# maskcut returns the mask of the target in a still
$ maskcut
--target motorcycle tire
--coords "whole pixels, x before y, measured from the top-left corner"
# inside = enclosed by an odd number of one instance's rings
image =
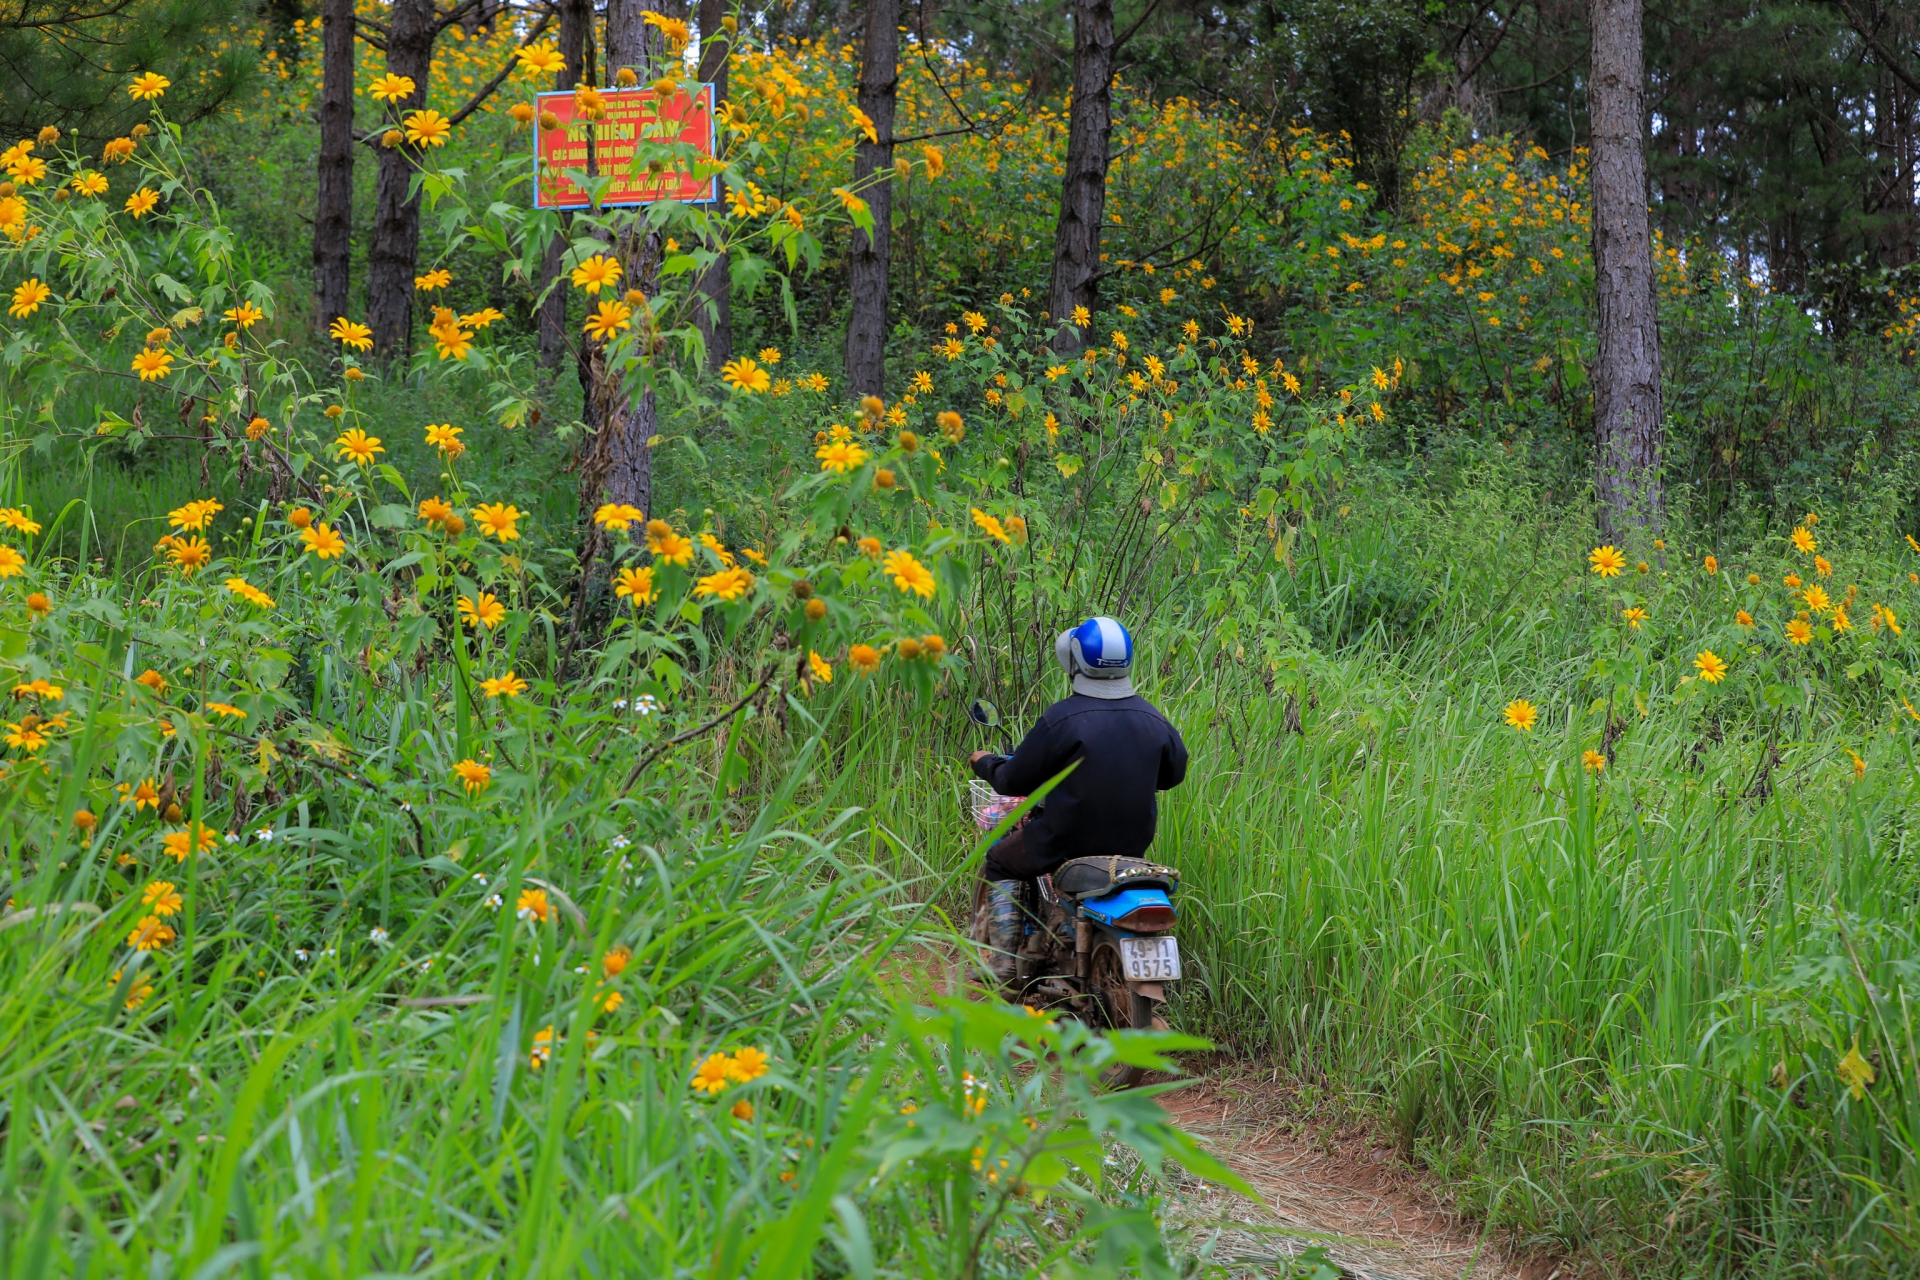
[[[1135,991],[1127,984],[1118,948],[1111,940],[1103,939],[1094,945],[1090,958],[1089,983],[1096,1008],[1108,1029],[1151,1029],[1154,1020],[1153,1001]],[[1103,1083],[1111,1090],[1120,1091],[1136,1087],[1144,1077],[1145,1068],[1132,1066],[1114,1066],[1103,1075]]]

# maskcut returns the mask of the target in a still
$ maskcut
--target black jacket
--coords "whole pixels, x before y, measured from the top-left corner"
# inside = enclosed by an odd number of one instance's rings
[[[1139,858],[1153,842],[1157,819],[1156,792],[1178,786],[1186,775],[1188,755],[1180,735],[1159,710],[1141,696],[1109,701],[1076,694],[1050,706],[1011,757],[984,756],[973,765],[975,773],[1002,795],[1029,795],[1074,760],[1081,762],[1043,801],[1044,809],[1027,824],[1024,835],[1030,860],[1050,867],[1076,857],[1114,855]]]

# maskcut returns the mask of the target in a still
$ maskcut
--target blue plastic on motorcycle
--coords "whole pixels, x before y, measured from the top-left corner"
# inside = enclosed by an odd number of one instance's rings
[[[1172,910],[1174,905],[1166,891],[1157,887],[1124,888],[1102,897],[1083,899],[1080,905],[1083,912],[1096,921],[1110,926],[1142,907],[1162,907]]]

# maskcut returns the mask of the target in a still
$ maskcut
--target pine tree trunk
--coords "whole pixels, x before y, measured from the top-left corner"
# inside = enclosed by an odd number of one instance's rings
[[[724,258],[708,266],[699,276],[698,289],[707,302],[696,314],[695,322],[705,341],[708,370],[717,372],[732,356],[729,262]],[[724,30],[722,20],[729,12],[729,0],[700,0],[699,29],[701,40],[699,75],[701,80],[714,84],[714,106],[716,113],[722,111],[728,97],[728,73],[732,39]],[[716,138],[723,136],[723,131],[716,128]]]
[[[1084,332],[1073,320],[1076,306],[1091,312],[1096,304],[1111,128],[1111,85],[1116,52],[1112,0],[1073,0],[1075,59],[1067,152],[1048,300],[1049,317],[1057,328],[1051,344],[1058,353],[1077,351],[1084,345]]]
[[[380,148],[377,184],[374,236],[369,258],[368,317],[378,354],[384,359],[406,358],[411,344],[413,285],[418,259],[421,193],[409,190],[421,156],[420,147],[402,140],[397,146]],[[413,79],[415,91],[404,100],[387,104],[388,128],[399,129],[402,118],[426,103],[433,45],[437,33],[433,0],[392,0],[386,62],[388,72]]]
[[[874,218],[871,234],[854,228],[849,257],[849,287],[851,308],[845,344],[845,371],[849,390],[855,395],[884,395],[891,231],[893,132],[898,76],[898,32],[899,0],[868,0],[862,71],[858,89],[858,106],[873,120],[877,141],[860,138],[855,153],[854,183]],[[882,180],[868,186],[876,173]]]
[[[315,282],[315,325],[322,336],[334,321],[348,314],[350,286],[352,193],[354,152],[353,123],[354,111],[355,21],[353,0],[325,0],[322,11],[323,35],[322,90],[319,108],[320,146],[317,164],[317,190],[312,247]]]
[[[1659,527],[1662,510],[1659,469],[1662,426],[1659,335],[1645,160],[1646,131],[1641,0],[1588,0],[1592,34],[1592,65],[1590,82],[1592,225],[1597,301],[1597,348],[1594,372],[1597,522],[1603,540],[1636,542],[1650,538]]]
[[[610,616],[609,564],[611,548],[604,530],[591,522],[591,513],[604,503],[623,503],[650,514],[652,494],[652,441],[657,423],[655,395],[639,378],[640,365],[653,360],[655,339],[647,303],[635,306],[634,338],[611,360],[606,347],[595,343],[585,350],[586,398],[583,417],[591,430],[580,456],[580,509],[586,521],[577,558],[579,574],[574,593],[573,642],[591,642],[603,632]],[[659,32],[641,23],[640,13],[650,7],[666,16],[677,16],[671,3],[648,6],[644,0],[608,0],[606,62],[610,76],[623,67],[632,67],[644,85],[672,68]],[[630,226],[618,234],[614,249],[623,266],[623,283],[652,299],[657,292],[663,244],[661,235]]]
[[[564,91],[575,88],[586,74],[585,49],[592,18],[592,0],[562,0],[557,46],[566,64],[555,76],[555,90]],[[568,294],[566,285],[562,284],[546,297],[539,309],[537,320],[537,341],[541,364],[548,369],[557,369],[567,348],[568,338],[567,312]],[[557,277],[566,245],[565,234],[556,234],[543,256],[538,288],[543,290]]]

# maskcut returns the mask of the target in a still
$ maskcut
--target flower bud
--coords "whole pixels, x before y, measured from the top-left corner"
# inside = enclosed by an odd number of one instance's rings
[[[49,125],[41,128],[38,133],[37,140],[40,145],[49,146],[58,142],[61,137],[61,131],[55,126]]]
[[[902,431],[898,438],[899,447],[908,454],[916,453],[920,445],[919,437],[913,431]]]
[[[556,113],[549,111],[540,111],[537,118],[539,127],[542,131],[549,132],[557,130],[561,127],[561,122]]]
[[[900,658],[911,661],[920,658],[922,650],[920,642],[909,637],[900,641],[897,647],[897,651]]]
[[[399,129],[390,129],[381,134],[381,146],[389,149],[397,147],[404,141],[404,134]]]
[[[636,86],[638,82],[637,74],[630,68],[623,68],[616,73],[616,82],[619,87],[626,88],[631,88]]]
[[[288,513],[287,520],[293,527],[304,530],[310,527],[314,521],[310,509],[303,506],[295,509]]]
[[[892,490],[897,482],[897,477],[891,469],[881,468],[876,471],[874,478],[875,487],[882,490]]]
[[[816,597],[808,601],[805,607],[805,615],[809,621],[818,622],[825,618],[828,609],[825,601]]]
[[[129,132],[130,136],[136,140],[142,139],[148,136],[150,132],[149,128],[145,123],[135,124]]]
[[[457,537],[464,533],[465,527],[464,519],[456,513],[446,517],[441,523],[448,536]]]

